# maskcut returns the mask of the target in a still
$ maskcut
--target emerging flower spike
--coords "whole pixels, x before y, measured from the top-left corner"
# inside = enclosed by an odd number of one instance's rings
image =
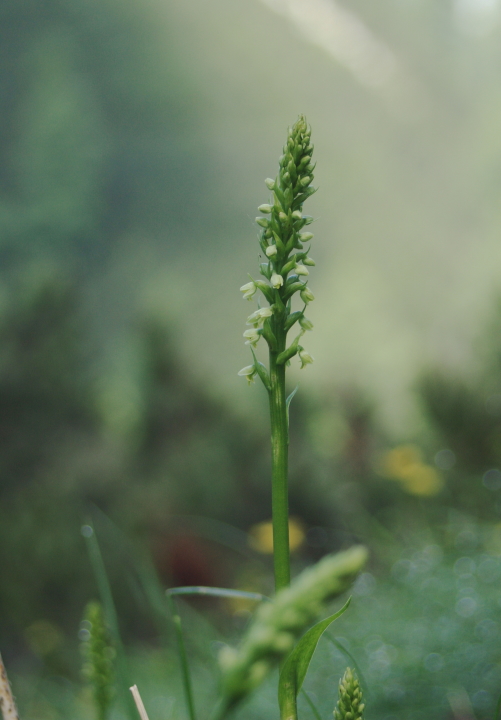
[[[359,682],[351,669],[348,667],[339,683],[339,698],[336,709],[334,711],[334,720],[363,720],[363,711],[365,706],[362,702],[362,693]]]
[[[248,344],[255,348],[261,334],[268,345],[270,354],[269,375],[258,373],[261,379],[274,376],[273,367],[286,365],[301,349],[296,340],[288,345],[287,333],[298,318],[300,310],[291,308],[294,296],[299,294],[304,305],[313,302],[314,296],[307,286],[309,274],[308,266],[314,265],[302,244],[313,240],[313,234],[303,229],[314,220],[311,216],[303,215],[303,204],[316,190],[312,187],[314,166],[312,159],[311,131],[303,115],[290,130],[280,158],[278,174],[275,179],[267,178],[265,183],[270,192],[269,202],[261,204],[258,209],[263,214],[255,219],[259,227],[259,245],[268,262],[261,263],[260,272],[266,281],[253,281],[242,286],[241,290],[245,299],[251,299],[259,289],[273,310],[257,311],[248,318],[248,324],[254,325],[255,331],[246,331],[244,335]],[[313,360],[300,358],[302,367]],[[311,329],[311,323],[305,321],[302,329]],[[258,335],[255,330],[262,325]],[[267,390],[271,392],[272,381]],[[305,357],[312,358],[306,352]]]
[[[94,701],[97,713],[98,720],[106,720],[113,700],[114,692],[114,675],[113,660],[116,652],[112,646],[108,629],[105,623],[102,607],[99,603],[92,602],[87,605],[81,631],[82,643],[82,653],[85,660],[83,671],[92,688]]]

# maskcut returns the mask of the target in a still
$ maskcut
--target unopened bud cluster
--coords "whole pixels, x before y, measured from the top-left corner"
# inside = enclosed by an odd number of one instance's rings
[[[115,657],[115,651],[111,644],[109,633],[105,623],[101,605],[96,602],[92,602],[87,605],[84,619],[81,626],[80,635],[82,641],[81,650],[84,658],[83,673],[92,687],[94,703],[96,708],[97,720],[107,720],[114,694],[114,682],[113,661]]]
[[[363,711],[365,706],[362,702],[362,693],[359,682],[351,668],[348,667],[339,683],[339,700],[333,714],[335,720],[363,720]]]
[[[312,222],[313,218],[302,214],[303,202],[316,191],[312,186],[314,166],[312,159],[311,131],[304,117],[300,117],[290,131],[279,162],[279,172],[275,180],[269,178],[264,182],[272,194],[271,203],[260,205],[259,210],[263,215],[255,219],[260,228],[259,243],[266,259],[259,268],[264,280],[252,280],[240,288],[245,299],[252,299],[259,290],[270,306],[258,310],[249,317],[248,322],[252,327],[244,332],[246,343],[254,349],[262,336],[266,340],[271,353],[275,353],[277,365],[287,364],[292,357],[299,355],[302,368],[314,360],[300,343],[302,336],[314,326],[304,315],[306,307],[315,297],[307,285],[309,268],[315,264],[306,246],[313,238],[312,232],[305,232],[304,228]],[[238,374],[246,377],[250,383],[257,373],[267,388],[269,383],[266,369],[255,361],[253,365],[242,369]],[[297,322],[300,328],[299,333],[287,348],[287,334]],[[304,307],[300,310],[292,311],[292,299],[297,293]]]
[[[273,601],[261,604],[256,612],[254,620],[237,650],[225,646],[219,658],[223,673],[223,695],[226,709],[230,708],[259,684],[269,672],[273,664],[291,651],[297,638],[316,618],[322,611],[326,603],[346,590],[364,565],[367,558],[367,550],[361,546],[355,546],[349,550],[325,557],[317,564],[303,571],[293,582],[291,586],[277,593]]]

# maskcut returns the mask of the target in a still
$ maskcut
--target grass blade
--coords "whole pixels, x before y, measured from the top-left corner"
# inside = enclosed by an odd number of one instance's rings
[[[326,632],[325,636],[335,647],[348,657],[356,671],[358,677],[363,689],[364,694],[368,697],[370,697],[370,693],[368,685],[355,658],[342,644],[338,639],[333,637],[330,633]]]
[[[130,682],[126,656],[119,629],[118,618],[108,577],[96,535],[92,525],[86,524],[82,528],[81,532],[85,539],[92,568],[94,573],[105,615],[116,650],[116,662],[119,690],[120,696],[127,714],[131,719],[135,720],[135,707],[129,692]]]
[[[167,599],[171,612],[176,636],[178,653],[185,697],[186,706],[190,720],[196,720],[194,701],[192,687],[191,677],[187,658],[182,629],[181,619],[177,610],[174,598],[167,591]]]
[[[304,697],[309,705],[315,716],[316,720],[322,720],[321,716],[316,706],[312,700],[307,692],[302,688],[301,691],[302,696]]]
[[[271,601],[268,597],[259,593],[235,590],[222,588],[203,586],[186,586],[182,587],[171,588],[165,592],[170,596],[179,595],[196,595],[211,596],[229,598],[236,598],[252,600],[259,602],[266,600],[267,601]]]

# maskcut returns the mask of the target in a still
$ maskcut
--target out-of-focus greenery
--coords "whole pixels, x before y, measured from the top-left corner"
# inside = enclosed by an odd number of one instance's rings
[[[500,686],[498,653],[501,460],[499,308],[490,329],[483,331],[499,282],[501,217],[499,213],[500,161],[499,9],[495,3],[347,0],[341,6],[397,61],[396,83],[367,84],[359,66],[350,69],[283,10],[285,2],[113,0],[4,1],[0,10],[0,647],[11,671],[23,719],[88,718],[89,699],[80,688],[76,632],[84,605],[97,594],[79,528],[91,515],[100,539],[134,673],[152,720],[182,717],[181,690],[171,647],[162,652],[131,548],[147,549],[162,584],[217,584],[270,592],[269,441],[259,389],[237,386],[236,372],[247,360],[239,329],[248,312],[237,292],[253,259],[253,218],[284,127],[305,111],[314,126],[320,191],[313,199],[319,242],[313,248],[316,333],[312,337],[313,371],[303,376],[291,409],[291,505],[295,571],[330,551],[361,540],[371,546],[372,563],[355,588],[354,602],[336,631],[361,670],[369,717],[492,716]],[[242,601],[213,603],[197,600],[182,606],[199,707],[208,707],[215,697],[217,651],[241,632],[252,606]],[[324,640],[307,684],[326,718],[334,708],[338,679],[351,659]],[[276,712],[272,683],[240,712],[253,719]]]

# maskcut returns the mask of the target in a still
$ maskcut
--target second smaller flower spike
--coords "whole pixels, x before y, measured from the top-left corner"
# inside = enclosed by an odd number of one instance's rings
[[[350,668],[347,668],[339,684],[339,700],[333,714],[335,720],[363,720],[363,713],[365,706],[362,702],[362,693],[358,679]]]

